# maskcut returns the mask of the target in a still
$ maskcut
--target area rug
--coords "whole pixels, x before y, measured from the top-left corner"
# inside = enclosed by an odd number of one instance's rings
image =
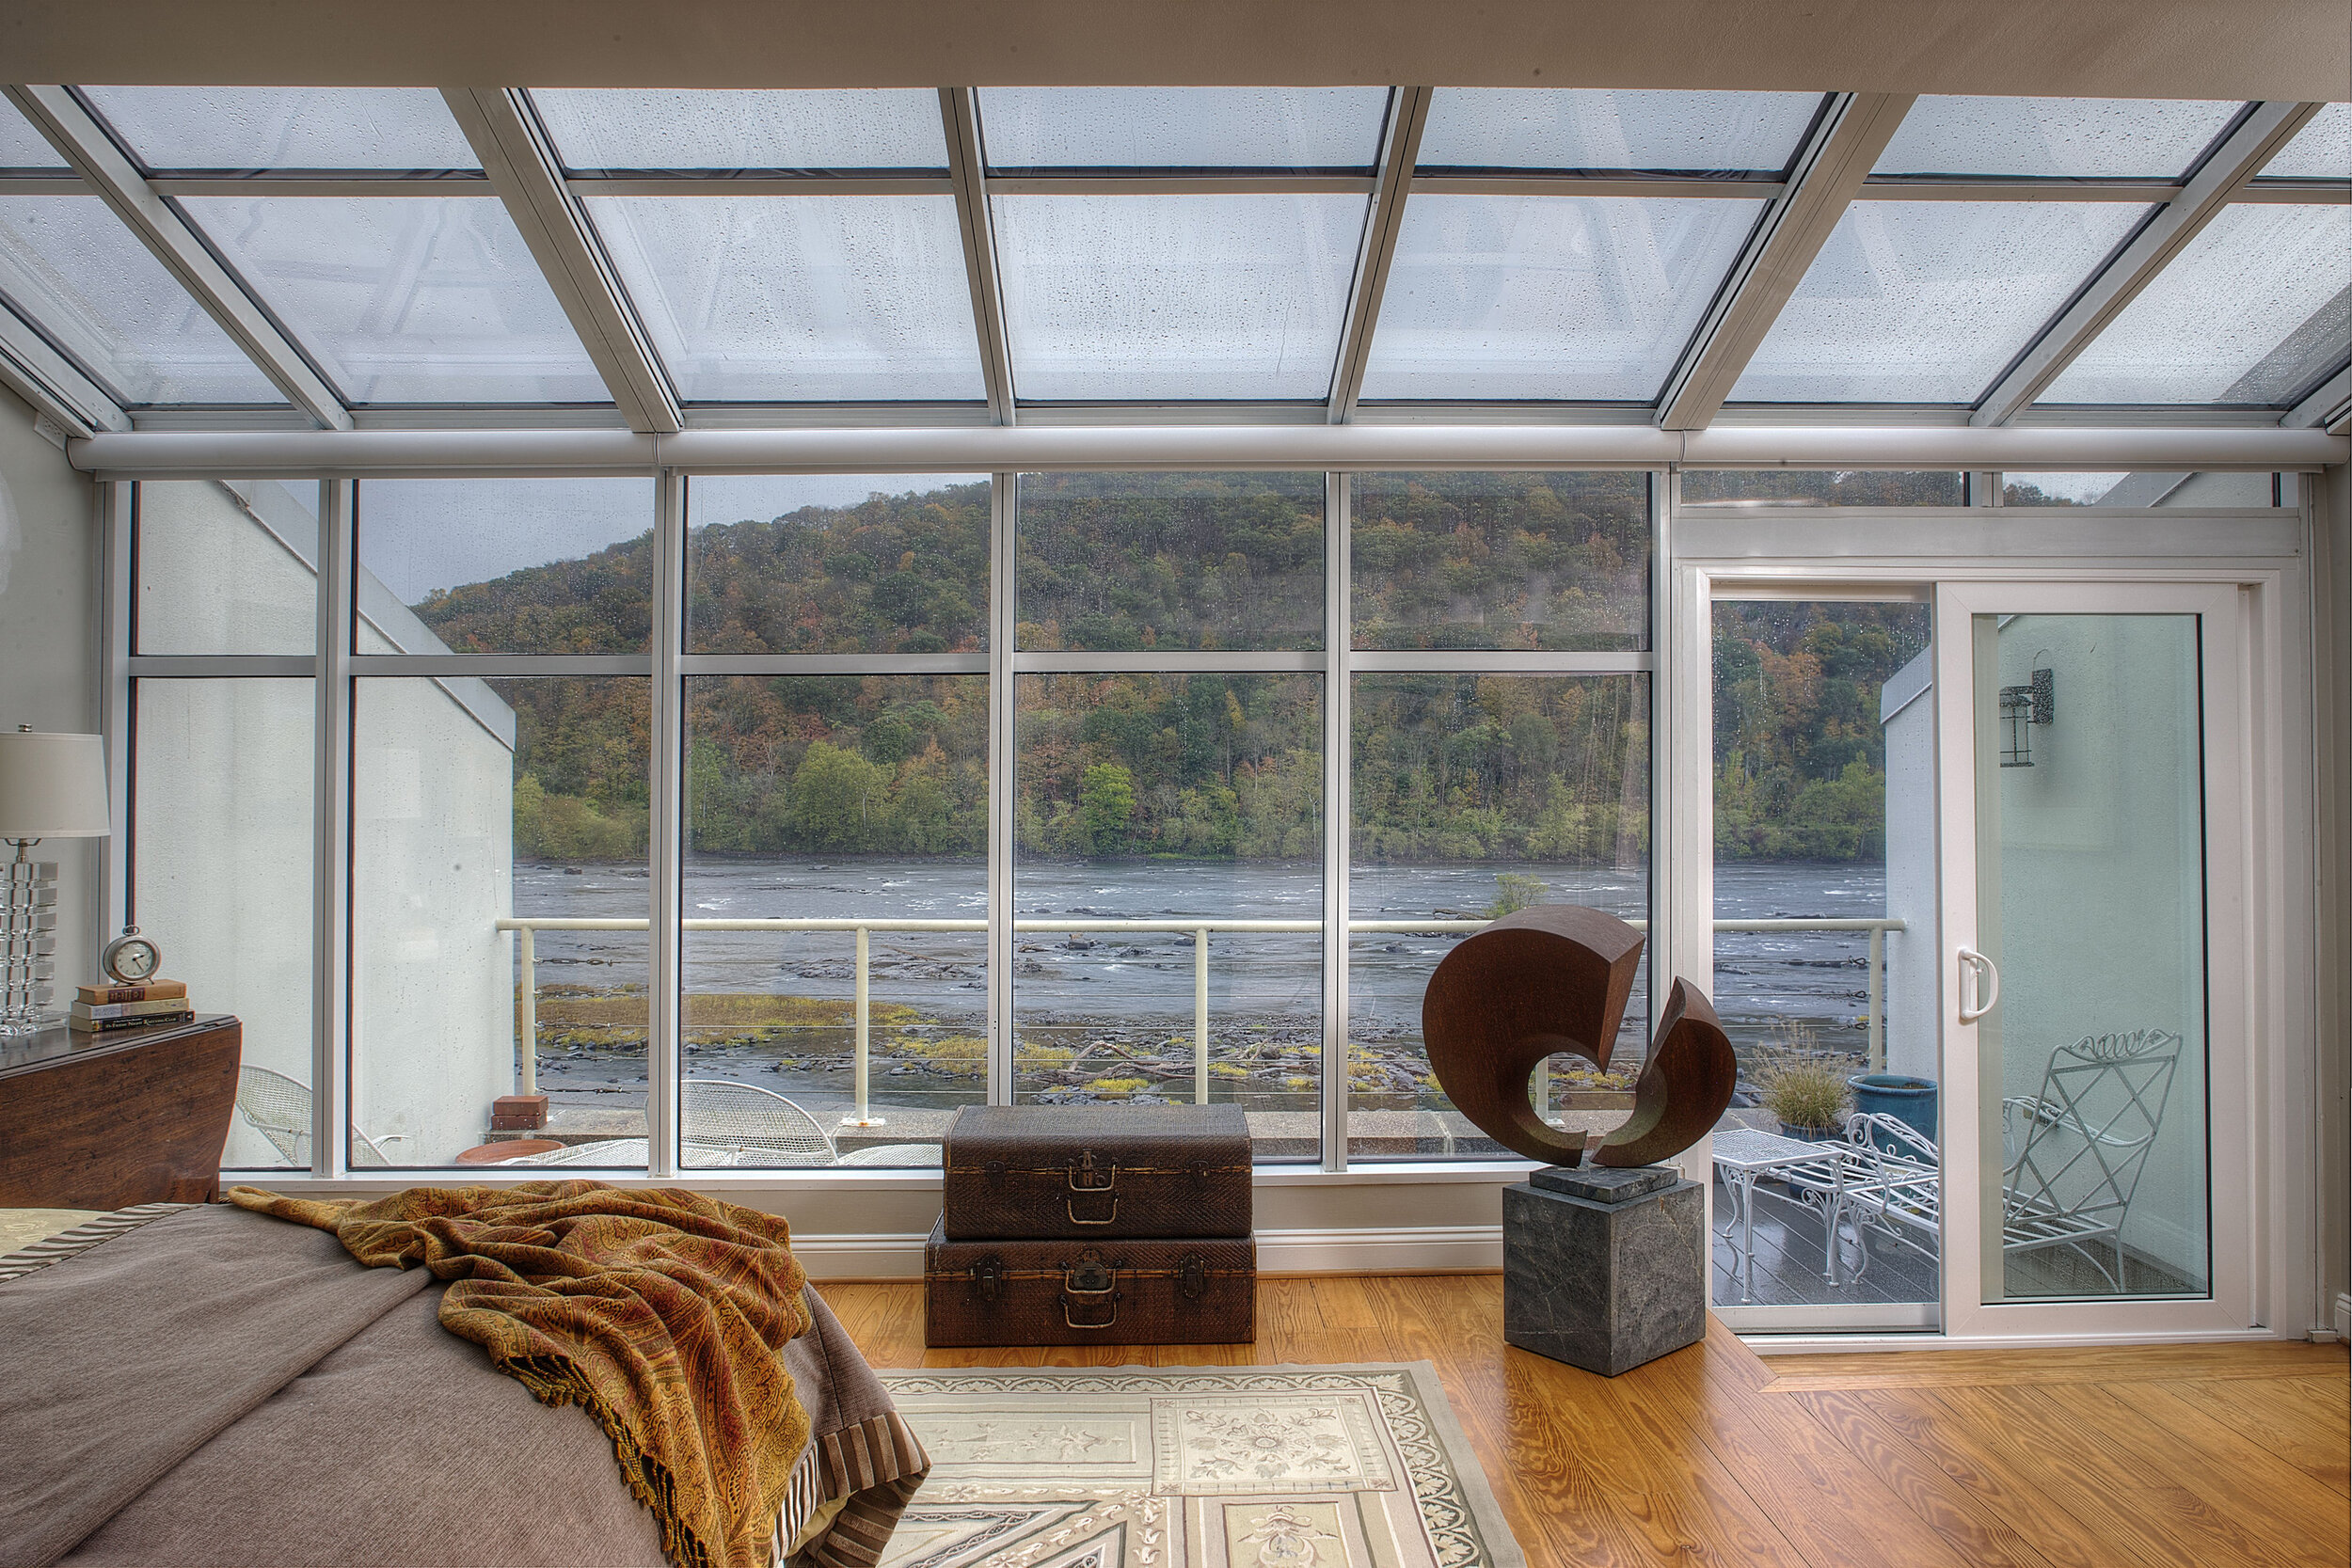
[[[935,1466],[898,1524],[882,1568],[1526,1568],[1429,1363],[1332,1366],[882,1370],[880,1375]]]

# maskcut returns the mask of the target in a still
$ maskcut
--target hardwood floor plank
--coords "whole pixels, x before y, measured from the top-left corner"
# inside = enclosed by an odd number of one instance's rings
[[[2169,1381],[2191,1377],[2243,1378],[2346,1375],[2352,1369],[2344,1345],[2317,1345],[2297,1341],[2256,1341],[2244,1343],[2070,1347],[2057,1354],[2044,1350],[1992,1351],[1951,1350],[1786,1355],[1764,1358],[1776,1388],[1994,1386],[2027,1382]]]
[[[1679,1392],[1695,1416],[1702,1439],[1746,1493],[1764,1508],[1775,1528],[1816,1568],[1879,1568],[1899,1562],[1908,1568],[1965,1568],[1966,1559],[1916,1518],[1883,1481],[1858,1466],[1846,1448],[1795,1402],[1752,1386],[1734,1357],[1708,1354],[1711,1346],[1696,1346],[1652,1364]]]
[[[2346,1512],[2341,1496],[2194,1404],[2145,1383],[2109,1385],[2056,1384],[2032,1391],[2037,1399],[2057,1408],[2086,1441],[2102,1449],[2124,1474],[2143,1478],[2152,1490],[2187,1497],[2201,1533],[2246,1551],[2252,1561],[2341,1565]],[[2217,1475],[2229,1478],[2224,1487],[2212,1484]]]
[[[2174,1568],[2210,1568],[2152,1519],[2076,1434],[2051,1431],[2037,1410],[2020,1411],[2016,1397],[2030,1390],[1961,1386],[1915,1389],[1911,1398],[1934,1417],[1926,1426],[1930,1441],[1962,1449],[1973,1468],[1999,1477],[2004,1486],[2024,1499],[2037,1499],[2028,1517],[2048,1519],[2053,1530],[2073,1526],[2076,1545],[2101,1564],[2165,1564]]]
[[[2018,1568],[2087,1568],[2083,1559],[2051,1558],[2023,1538],[2008,1521],[1914,1445],[1906,1434],[1883,1420],[1850,1391],[1829,1390],[1789,1394],[1837,1437],[1864,1466],[1885,1481],[1919,1519],[1957,1547],[1971,1562],[2011,1564]]]
[[[1155,1366],[1430,1361],[1531,1568],[1626,1568],[1715,1563],[1753,1568],[2223,1568],[2344,1560],[2352,1433],[2352,1385],[2342,1348],[2274,1343],[1759,1358],[1717,1322],[1704,1343],[1611,1380],[1505,1345],[1499,1275],[1263,1278],[1256,1344],[926,1350],[920,1281],[825,1282],[818,1287],[852,1338],[878,1366]]]
[[[2146,1385],[2147,1388],[2163,1390],[2197,1408],[2222,1417],[2244,1440],[2257,1444],[2340,1495],[2352,1496],[2352,1388],[2340,1379],[2211,1379]]]

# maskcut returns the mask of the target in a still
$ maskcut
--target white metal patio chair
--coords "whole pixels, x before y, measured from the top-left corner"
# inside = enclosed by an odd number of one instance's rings
[[[2177,1033],[2145,1030],[2086,1037],[2054,1053],[2038,1096],[2004,1099],[2004,1253],[2016,1254],[2056,1247],[2070,1247],[2090,1263],[2118,1293],[2124,1288],[2122,1230],[2162,1122],[2184,1039]],[[2089,1249],[2098,1242],[2112,1249],[2113,1271]]]
[[[681,1120],[684,1164],[817,1165],[835,1163],[836,1146],[823,1125],[794,1101],[767,1089],[730,1081],[688,1079],[682,1085]]]
[[[251,1065],[241,1065],[236,1106],[242,1117],[294,1166],[309,1167],[312,1093],[310,1087],[281,1073]],[[351,1163],[354,1168],[388,1167],[391,1164],[379,1147],[355,1127],[349,1127]],[[391,1134],[382,1142],[401,1141],[405,1135]]]
[[[1853,1113],[1847,1117],[1846,1137],[1839,1145],[1837,1181],[1827,1206],[1825,1275],[1834,1286],[1860,1278],[1868,1266],[1868,1255],[1863,1232],[1866,1226],[1933,1260],[1937,1258],[1940,1230],[1940,1154],[1936,1145],[1907,1122],[1887,1113]],[[1855,1262],[1851,1274],[1842,1278],[1838,1243],[1841,1221],[1854,1227]]]

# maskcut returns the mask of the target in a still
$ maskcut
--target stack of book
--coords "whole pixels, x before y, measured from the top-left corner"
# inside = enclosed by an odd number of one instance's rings
[[[188,1022],[194,1016],[184,982],[155,979],[141,985],[82,985],[70,1007],[69,1026],[77,1031],[103,1032],[158,1024]]]

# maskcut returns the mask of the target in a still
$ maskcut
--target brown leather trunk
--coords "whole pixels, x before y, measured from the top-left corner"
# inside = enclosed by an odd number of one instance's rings
[[[1236,1343],[1255,1341],[1255,1243],[1248,1239],[950,1242],[936,1225],[926,1252],[926,1344],[931,1347]]]
[[[1235,1105],[1121,1107],[1041,1106],[960,1108],[945,1137],[944,1215],[946,1238],[959,1242],[1022,1239],[1248,1238],[1253,1233],[1251,1149],[1246,1117]]]

